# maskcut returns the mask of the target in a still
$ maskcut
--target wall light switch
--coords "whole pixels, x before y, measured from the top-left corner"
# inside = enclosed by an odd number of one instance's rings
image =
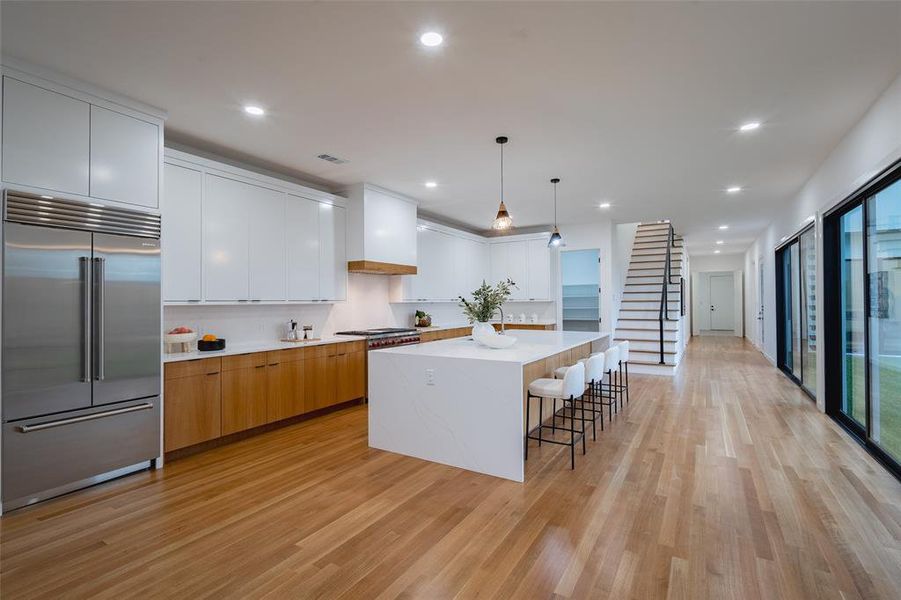
[[[426,379],[426,385],[435,386],[435,369],[425,369]]]

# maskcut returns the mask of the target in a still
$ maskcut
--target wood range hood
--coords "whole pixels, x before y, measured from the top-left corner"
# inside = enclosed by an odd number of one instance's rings
[[[347,272],[380,275],[417,275],[417,204],[415,200],[397,193],[371,184],[359,183],[342,190],[347,199]]]
[[[417,274],[417,265],[411,265],[365,260],[355,260],[353,261],[348,261],[347,269],[349,273],[358,273],[382,275],[413,275]]]

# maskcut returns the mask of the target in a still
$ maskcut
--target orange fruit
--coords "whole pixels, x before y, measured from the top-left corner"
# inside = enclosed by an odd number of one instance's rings
[[[203,341],[216,341],[217,339],[216,335],[211,334],[207,334],[202,337]]]

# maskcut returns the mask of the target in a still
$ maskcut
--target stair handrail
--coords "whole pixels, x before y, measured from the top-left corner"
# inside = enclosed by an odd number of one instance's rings
[[[668,295],[668,288],[671,278],[671,251],[674,239],[674,231],[671,223],[667,223],[668,227],[667,232],[666,252],[662,282],[661,295],[661,300],[658,318],[659,324],[659,364],[665,365],[664,342],[664,322],[669,320]]]

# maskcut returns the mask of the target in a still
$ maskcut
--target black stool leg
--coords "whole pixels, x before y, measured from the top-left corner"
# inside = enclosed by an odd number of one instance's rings
[[[575,412],[574,401],[572,397],[570,397],[570,410],[571,408],[570,428],[571,466],[571,470],[574,470],[575,442]],[[566,402],[564,399],[564,412]]]
[[[581,423],[581,435],[582,441],[583,457],[586,453],[585,425],[584,400],[584,394],[580,403],[581,417],[580,421]]]
[[[602,433],[604,431],[603,414],[603,408],[601,382],[598,382],[594,384],[596,386],[594,391],[595,397],[598,402],[600,406],[600,414],[601,418],[600,421]]]
[[[538,438],[539,448],[542,444],[543,418],[543,405],[544,397],[539,397],[539,424],[538,426],[539,434]]]
[[[557,400],[555,397],[553,400],[552,426],[552,432],[556,433],[556,427],[557,405]]]
[[[628,361],[624,362],[625,372],[625,386],[626,402],[629,403],[629,384],[628,365]]]
[[[527,394],[526,422],[525,431],[525,441],[524,460],[528,460],[528,450],[530,418],[530,407],[532,396],[528,391]]]

